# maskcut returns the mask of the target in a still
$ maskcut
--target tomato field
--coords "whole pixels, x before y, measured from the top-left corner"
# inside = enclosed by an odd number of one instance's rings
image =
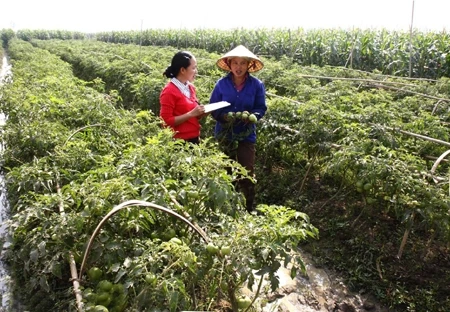
[[[12,77],[0,88],[0,110],[8,117],[0,132],[4,147],[2,163],[10,209],[8,228],[13,242],[4,255],[15,280],[14,292],[20,302],[34,311],[182,311],[260,311],[264,305],[264,292],[277,290],[279,280],[276,273],[280,266],[290,266],[292,275],[305,270],[301,257],[295,252],[300,245],[319,261],[341,273],[355,290],[369,292],[394,311],[447,311],[450,307],[449,223],[450,210],[449,183],[450,67],[448,34],[416,34],[413,59],[405,35],[393,33],[357,33],[247,32],[213,33],[156,32],[99,34],[95,37],[69,32],[50,33],[26,31],[16,33],[2,31],[3,48],[12,66]],[[166,82],[161,75],[178,49],[189,49],[197,58],[199,72],[195,82],[200,103],[207,104],[215,81],[223,75],[214,62],[235,44],[245,44],[260,55],[266,67],[256,74],[266,85],[268,112],[258,123],[256,179],[258,214],[246,214],[242,195],[234,190],[233,180],[246,170],[223,155],[213,138],[213,119],[202,119],[202,144],[192,147],[173,140],[170,131],[162,128],[159,118],[159,93]],[[271,289],[259,290],[254,298],[242,298],[241,288],[255,286],[265,277]]]

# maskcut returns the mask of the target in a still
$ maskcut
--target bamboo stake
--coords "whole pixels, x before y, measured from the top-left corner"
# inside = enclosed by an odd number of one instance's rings
[[[388,78],[397,79],[407,80],[416,81],[435,82],[437,82],[437,80],[428,78],[424,78],[406,77],[396,76],[392,75],[378,74],[375,73],[362,70],[344,67],[334,66],[323,66],[326,67],[337,68],[345,70],[357,72],[368,75],[372,76],[376,76]]]
[[[359,81],[363,82],[374,83],[373,87],[382,88],[405,92],[437,100],[442,101],[450,102],[450,99],[443,98],[437,97],[422,93],[409,90],[402,89],[383,85],[384,84],[393,84],[407,86],[416,87],[415,85],[395,82],[389,81],[385,81],[375,80],[360,78],[353,78],[335,77],[325,76],[305,75],[301,75],[300,73],[299,77],[308,78],[324,79],[333,80]],[[370,87],[372,86],[368,85]]]
[[[380,126],[388,130],[392,131],[396,131],[401,133],[407,135],[426,140],[443,145],[450,146],[450,143],[448,142],[422,135],[418,134],[403,130],[397,129],[391,127],[379,125],[376,126]]]
[[[409,90],[402,89],[389,86],[378,85],[374,85],[374,87],[378,87],[400,91],[409,93],[422,96],[424,97],[442,101],[450,102],[450,99],[443,98],[437,97],[422,93]]]
[[[415,215],[415,212],[413,211],[410,218],[408,225],[404,233],[402,240],[397,256],[398,259],[401,259],[403,251],[405,246],[410,232],[412,228]]]
[[[325,76],[305,75],[299,74],[298,76],[305,78],[330,79],[328,80],[341,80],[352,81],[367,82],[378,83],[391,84],[407,86],[416,87],[416,86],[417,85],[398,82],[390,81],[382,81],[373,79],[357,78],[336,77]]]
[[[413,76],[412,75],[412,50],[413,44],[412,46],[413,28],[414,8],[414,0],[412,2],[412,12],[411,16],[410,33],[410,39],[409,46],[410,50],[409,71],[409,77]]]
[[[78,278],[77,270],[75,261],[73,253],[69,250],[69,264],[71,276],[71,280],[73,284],[76,300],[78,311],[81,312],[83,311],[83,307],[82,296],[80,289],[80,284]],[[65,222],[65,213],[64,208],[61,191],[59,183],[59,179],[57,179],[56,184],[57,192],[59,199],[59,212],[63,219],[63,222]]]
[[[280,98],[280,99],[289,100],[291,102],[302,105],[303,103],[289,98],[277,95],[272,93],[266,92],[266,95],[273,97]]]

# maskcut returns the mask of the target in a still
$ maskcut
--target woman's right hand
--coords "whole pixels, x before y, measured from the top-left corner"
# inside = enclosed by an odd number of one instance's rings
[[[197,117],[202,115],[205,114],[205,109],[204,105],[198,105],[188,113],[193,117]]]

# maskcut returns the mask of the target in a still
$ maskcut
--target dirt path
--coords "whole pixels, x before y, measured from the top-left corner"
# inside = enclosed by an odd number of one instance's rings
[[[298,274],[294,280],[290,278],[289,271],[285,268],[279,268],[279,272],[280,287],[275,293],[267,292],[261,294],[256,302],[256,306],[263,312],[276,312],[274,311],[291,312],[359,312],[367,311],[374,312],[387,312],[389,310],[378,303],[368,295],[355,293],[351,292],[344,283],[342,278],[326,269],[316,267],[313,263],[311,257],[304,252],[300,251],[306,266],[307,272],[307,277],[302,274]],[[255,294],[248,289],[244,289],[244,293],[251,297]],[[267,282],[263,282],[263,285],[267,286]],[[256,291],[256,285],[252,291]]]

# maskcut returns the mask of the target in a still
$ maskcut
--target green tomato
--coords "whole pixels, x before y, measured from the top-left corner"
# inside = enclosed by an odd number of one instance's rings
[[[238,298],[237,301],[238,308],[243,309],[247,308],[251,305],[251,301],[252,302],[250,298],[246,296],[242,296]]]
[[[98,292],[96,303],[100,305],[107,306],[111,303],[112,298],[110,294],[111,293],[105,292],[100,292],[99,294]]]
[[[165,233],[164,231],[163,237],[165,241],[169,241],[172,238],[176,236],[176,232],[175,230],[171,228],[172,229],[168,229]]]
[[[198,199],[199,197],[199,192],[197,191],[189,191],[188,194],[190,198],[194,199]]]
[[[113,283],[107,280],[101,280],[97,285],[97,289],[100,291],[106,292],[110,292],[113,288]]]
[[[372,189],[372,184],[370,183],[366,183],[365,185],[364,183],[363,189],[367,191]]]
[[[356,187],[359,188],[363,188],[364,182],[360,180],[356,182]]]
[[[103,305],[96,305],[93,311],[96,312],[109,312],[109,310]]]
[[[172,242],[178,245],[182,245],[182,241],[178,238],[176,237],[174,237],[170,239],[170,242]]]
[[[93,268],[89,269],[88,274],[89,279],[94,282],[100,280],[101,276],[102,278],[103,273],[101,269],[97,267],[91,267]]]
[[[257,122],[257,118],[254,114],[250,114],[248,117],[248,119],[251,123],[255,123]]]
[[[371,197],[367,197],[366,200],[368,204],[372,204],[376,202],[376,199]]]
[[[157,280],[157,279],[156,275],[152,273],[149,273],[145,275],[145,280],[147,284],[154,286],[156,284]]]
[[[125,292],[125,288],[123,284],[119,283],[115,284],[113,286],[112,292],[115,294],[124,294]]]
[[[86,288],[83,292],[83,299],[84,297],[87,301],[88,302],[93,303],[95,304],[97,300],[97,296],[93,291],[91,288]]]
[[[206,247],[206,249],[209,254],[214,255],[218,253],[219,249],[217,246],[211,243],[208,243]]]
[[[230,255],[231,251],[231,247],[229,246],[222,246],[220,250],[222,256],[223,255]]]

